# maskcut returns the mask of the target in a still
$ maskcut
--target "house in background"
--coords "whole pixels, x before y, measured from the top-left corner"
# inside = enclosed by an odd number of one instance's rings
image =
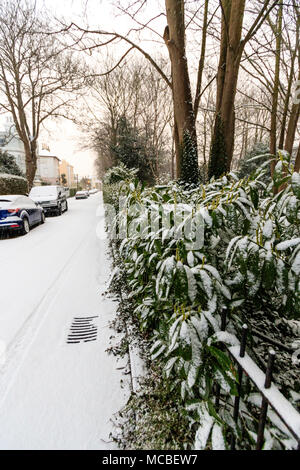
[[[1,124],[0,131],[0,147],[3,152],[5,151],[14,157],[17,164],[25,176],[26,172],[25,153],[24,146],[17,133],[13,120],[12,116],[6,116],[5,122]],[[41,183],[41,178],[39,172],[39,164],[37,164],[37,169],[34,182],[36,185]],[[39,143],[37,146],[37,150],[39,153]]]
[[[2,127],[0,131],[0,146],[2,151],[5,152],[5,151],[13,156],[14,156],[16,162],[23,173],[25,174],[26,170],[25,161],[25,155],[24,146],[22,142],[16,133],[14,125],[11,117],[7,117],[5,122]]]
[[[37,164],[37,168],[34,185],[47,184],[52,185],[61,184],[61,175],[64,174],[66,179],[66,186],[71,187],[75,187],[76,185],[73,165],[72,167],[66,160],[62,160],[50,150],[49,146],[43,143],[41,151],[38,143],[37,148],[38,153]],[[17,164],[23,173],[26,174],[26,167],[24,146],[17,133],[11,116],[5,116],[5,120],[0,123],[0,147],[2,151],[6,151],[14,157]]]
[[[39,173],[42,183],[52,185],[60,184],[60,173],[59,168],[60,160],[55,154],[51,152],[48,146],[43,145],[43,147],[39,154],[37,165],[38,167],[37,172]]]
[[[65,185],[66,186],[70,188],[75,187],[76,185],[74,171],[74,167],[67,162],[67,161],[63,159],[59,165],[60,177],[61,184],[64,184],[63,179],[64,177],[66,182]]]

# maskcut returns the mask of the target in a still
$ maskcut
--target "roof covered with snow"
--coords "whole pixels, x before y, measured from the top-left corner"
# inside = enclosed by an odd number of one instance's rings
[[[54,153],[49,151],[45,149],[41,149],[39,153],[39,157],[48,157],[55,158],[60,161],[59,157],[57,157]]]

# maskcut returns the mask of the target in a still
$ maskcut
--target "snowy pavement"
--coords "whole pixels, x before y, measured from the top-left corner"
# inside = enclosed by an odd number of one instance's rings
[[[96,216],[101,214],[101,197],[99,193],[86,200],[69,200],[69,211],[61,216],[47,218],[45,225],[34,228],[27,236],[0,240],[0,341],[7,345],[6,359],[0,367],[0,449],[111,449],[116,446],[109,441],[109,433],[112,429],[111,417],[124,405],[128,396],[128,385],[121,386],[125,364],[105,352],[112,332],[107,325],[113,319],[117,303],[101,296],[110,273],[110,265],[107,253],[107,241],[96,236],[96,227],[103,233],[103,219]],[[91,319],[93,333],[97,332],[97,339],[89,342],[67,343],[68,338],[74,339],[73,324],[77,325],[87,317],[96,317]],[[83,331],[84,340],[88,333]]]

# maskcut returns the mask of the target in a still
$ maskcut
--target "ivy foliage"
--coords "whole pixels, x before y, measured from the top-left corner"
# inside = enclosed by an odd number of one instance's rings
[[[182,158],[181,173],[181,181],[186,185],[191,187],[199,185],[199,175],[198,156],[197,147],[194,142],[189,132],[185,131],[183,138]]]
[[[218,178],[227,172],[227,162],[228,158],[225,143],[224,132],[224,128],[222,120],[220,114],[217,114],[216,116],[214,137],[213,138],[211,149],[209,164],[208,173],[209,178],[213,177]]]
[[[124,165],[129,169],[137,169],[137,176],[140,181],[149,183],[153,183],[154,177],[153,167],[155,160],[155,150],[153,146],[147,144],[146,137],[131,125],[125,116],[122,116],[118,122],[116,140],[116,144],[111,149],[115,161]]]

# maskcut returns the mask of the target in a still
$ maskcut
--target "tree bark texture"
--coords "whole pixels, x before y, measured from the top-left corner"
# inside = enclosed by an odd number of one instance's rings
[[[164,40],[167,46],[170,58],[172,79],[172,87],[174,110],[174,116],[175,126],[174,131],[176,154],[176,168],[177,178],[181,177],[182,155],[183,138],[186,131],[189,133],[197,149],[197,140],[191,89],[186,55],[185,42],[184,0],[165,0],[167,19],[167,26],[164,33]]]

